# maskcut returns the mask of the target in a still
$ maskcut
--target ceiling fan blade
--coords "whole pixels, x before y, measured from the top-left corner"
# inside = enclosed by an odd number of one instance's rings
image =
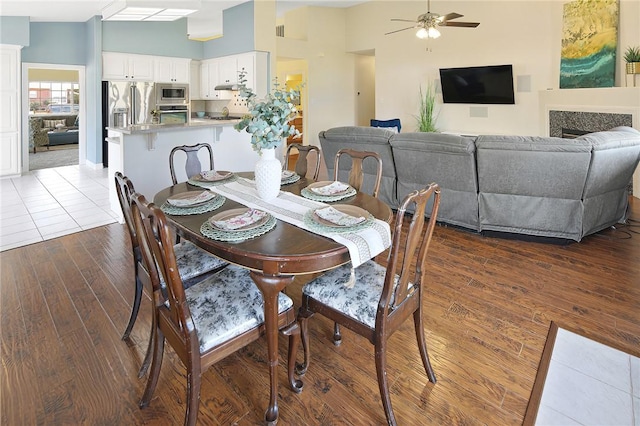
[[[406,22],[410,22],[414,23],[417,21],[413,20],[401,19],[394,18],[396,19],[391,19],[391,21]]]
[[[387,35],[403,31],[410,29],[416,28],[414,27],[416,26],[412,26],[410,27],[409,27],[393,31],[386,33],[383,35]]]
[[[465,16],[457,13],[449,13],[443,16],[442,17],[442,21],[446,21],[459,18]]]
[[[474,22],[448,22],[446,21],[441,23],[440,22],[439,26],[460,27],[473,28],[478,27],[480,23]]]

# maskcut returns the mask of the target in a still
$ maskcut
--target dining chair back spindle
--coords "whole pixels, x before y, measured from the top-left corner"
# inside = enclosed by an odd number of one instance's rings
[[[208,152],[209,160],[209,170],[214,170],[214,166],[213,151],[211,145],[207,143],[202,143],[194,145],[184,145],[173,148],[169,155],[170,170],[172,181],[175,186],[178,182],[175,170],[175,161],[174,157],[176,153],[180,151],[186,154],[185,170],[187,178],[189,178],[202,172],[202,164],[198,156],[200,150],[205,148]]]
[[[141,263],[141,256],[139,242],[131,208],[132,196],[135,192],[133,182],[120,172],[115,172],[115,179],[116,190],[122,211],[125,223],[129,232],[134,263],[134,277],[135,281],[134,298],[129,320],[122,337],[123,341],[128,339],[138,316],[144,286],[141,280],[141,270],[145,268]],[[176,255],[179,273],[187,287],[191,285],[193,281],[204,275],[213,274],[226,267],[228,263],[219,258],[208,253],[189,242],[177,243],[173,248]],[[151,360],[151,351],[153,334],[151,333],[147,351],[138,374],[141,378],[147,370]]]
[[[148,203],[142,194],[134,194],[132,208],[142,258],[146,273],[144,279],[153,295],[154,305],[153,329],[154,341],[151,369],[144,392],[139,404],[141,408],[148,406],[158,383],[166,340],[187,369],[185,425],[195,425],[198,414],[202,374],[213,364],[258,339],[264,332],[264,304],[262,295],[254,283],[250,270],[233,265],[205,278],[186,289],[178,272],[171,231],[164,213],[152,203]],[[290,385],[295,392],[301,391],[301,383],[294,379],[293,366],[299,340],[299,328],[296,321],[292,300],[281,292],[278,296],[278,327],[290,338],[289,357]]]
[[[419,191],[414,191],[406,196],[396,215],[391,248],[387,266],[382,266],[371,260],[355,269],[355,286],[344,286],[350,279],[351,265],[347,264],[331,270],[306,284],[302,290],[302,303],[298,314],[304,351],[304,361],[296,367],[297,373],[303,375],[310,366],[310,338],[308,330],[308,320],[314,313],[318,313],[344,326],[369,340],[374,346],[376,370],[379,388],[388,424],[395,426],[396,422],[390,399],[386,369],[387,353],[391,348],[387,343],[388,339],[409,317],[413,318],[418,348],[429,381],[435,383],[436,379],[428,354],[424,335],[423,312],[424,281],[427,276],[427,254],[435,226],[440,202],[440,188],[434,183]],[[401,232],[406,212],[413,205],[415,209],[406,233]],[[425,230],[425,212],[427,204],[432,197],[431,211]]]
[[[320,147],[313,145],[303,145],[299,143],[292,143],[288,145],[285,157],[285,167],[289,166],[290,157],[292,156],[292,152],[295,148],[298,153],[298,157],[296,161],[294,169],[295,173],[302,177],[307,177],[309,162],[313,160],[313,156],[315,153],[315,164],[313,168],[313,173],[311,177],[315,182],[318,179],[322,157]]]

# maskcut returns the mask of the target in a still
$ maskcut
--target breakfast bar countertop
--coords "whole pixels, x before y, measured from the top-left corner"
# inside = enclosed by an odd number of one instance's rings
[[[232,126],[239,122],[241,119],[235,119],[222,120],[218,119],[216,120],[205,118],[197,119],[191,119],[189,123],[181,124],[139,124],[122,127],[107,127],[107,130],[129,135],[155,133],[166,131],[188,130],[194,128]]]

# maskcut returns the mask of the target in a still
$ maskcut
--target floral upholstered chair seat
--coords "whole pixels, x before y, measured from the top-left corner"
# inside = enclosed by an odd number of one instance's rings
[[[372,328],[375,328],[376,315],[384,284],[386,268],[371,260],[354,269],[355,277],[355,285],[351,287],[344,285],[350,281],[352,267],[350,263],[329,271],[323,275],[311,281],[303,287],[303,294],[347,315]],[[398,277],[396,274],[394,284],[394,290],[397,285]],[[413,287],[413,283],[409,283],[409,288]]]
[[[201,352],[204,352],[241,334],[258,326],[264,322],[264,304],[262,295],[251,278],[249,270],[232,265],[215,275],[200,282],[185,290],[185,294],[198,335]],[[278,299],[278,312],[282,313],[293,306],[293,301],[281,292]]]
[[[202,275],[204,271],[215,271],[229,264],[221,259],[212,255],[189,242],[184,241],[173,246],[180,275],[183,281]]]

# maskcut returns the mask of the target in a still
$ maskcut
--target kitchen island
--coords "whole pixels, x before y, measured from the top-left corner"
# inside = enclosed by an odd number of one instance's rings
[[[115,172],[120,171],[132,181],[137,192],[142,193],[149,201],[160,190],[172,184],[169,166],[169,154],[174,147],[182,145],[194,145],[200,143],[208,143],[213,147],[215,169],[229,171],[252,171],[259,156],[252,148],[250,141],[251,135],[244,131],[239,132],[232,127],[240,121],[236,119],[224,120],[194,119],[186,124],[146,124],[123,127],[107,127],[108,135],[109,189],[111,209],[120,213],[120,208],[114,181]],[[179,182],[188,180],[182,165],[187,156],[176,154],[176,175]],[[208,153],[204,150],[198,154],[204,169],[208,168]]]

